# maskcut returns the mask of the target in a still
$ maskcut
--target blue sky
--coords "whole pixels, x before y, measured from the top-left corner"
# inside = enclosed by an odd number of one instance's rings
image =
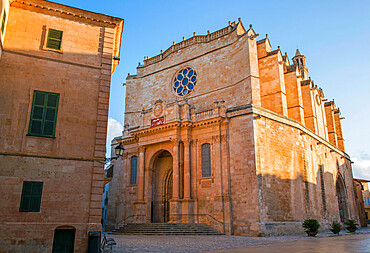
[[[214,31],[225,27],[228,21],[236,21],[240,17],[245,26],[252,24],[255,31],[260,34],[259,39],[263,38],[267,32],[273,49],[280,45],[282,51],[287,52],[290,59],[294,56],[297,46],[305,56],[310,75],[314,82],[324,90],[325,97],[330,100],[334,98],[336,104],[345,118],[342,122],[346,148],[347,153],[352,157],[355,177],[370,179],[370,85],[369,81],[370,67],[370,51],[368,47],[370,39],[370,1],[282,1],[246,1],[190,0],[186,1],[144,0],[107,0],[103,1],[89,0],[57,0],[56,2],[125,19],[121,51],[121,61],[112,78],[109,119],[109,137],[119,134],[123,121],[125,89],[122,85],[128,73],[134,74],[138,63],[143,61],[143,56],[154,56],[171,46],[173,41],[180,42],[183,36],[187,38],[192,36],[193,32],[199,34],[206,34],[207,30]]]

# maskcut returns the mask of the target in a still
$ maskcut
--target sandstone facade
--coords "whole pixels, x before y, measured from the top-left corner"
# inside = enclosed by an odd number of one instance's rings
[[[87,252],[88,232],[101,230],[101,205],[103,188],[105,147],[111,75],[119,61],[112,58],[119,55],[123,23],[121,19],[74,8],[43,0],[13,1],[10,4],[3,42],[3,49],[0,61],[0,132],[0,194],[2,198],[0,208],[0,252],[51,252],[56,233],[61,230],[74,230],[74,252]],[[42,94],[57,96],[54,133],[33,134],[31,119],[37,121],[35,95]],[[41,184],[39,209],[23,207],[21,203],[26,203],[26,182]],[[51,29],[63,34],[55,44],[48,46]],[[45,123],[49,118],[49,99],[40,116]],[[37,203],[31,199],[30,203]]]
[[[370,214],[370,203],[369,180],[359,179],[354,179],[357,197],[357,203],[359,212],[360,224],[360,225],[364,227],[368,224],[370,224],[369,220]]]
[[[354,178],[354,184],[356,196],[356,201],[359,218],[360,223],[358,224],[362,227],[367,227],[367,214],[365,210],[365,206],[368,207],[367,206],[367,197],[364,197],[363,195],[363,191],[366,196],[365,190],[367,185],[367,184],[366,180],[363,180]],[[365,205],[365,201],[366,201],[366,205]]]
[[[218,31],[200,36],[196,35],[172,46],[156,57],[144,57],[144,63],[137,66],[137,75],[128,75],[126,83],[125,127],[122,136],[115,139],[111,147],[121,143],[126,149],[123,158],[114,162],[114,173],[109,192],[108,224],[112,227],[135,222],[195,222],[206,223],[228,234],[259,236],[263,235],[297,233],[302,232],[301,223],[304,219],[314,218],[323,223],[324,230],[329,222],[349,218],[358,219],[356,207],[350,157],[345,153],[339,111],[332,100],[328,102],[323,93],[309,78],[304,56],[297,50],[292,62],[278,49],[272,51],[268,37],[258,41],[252,26],[247,30],[239,20]]]

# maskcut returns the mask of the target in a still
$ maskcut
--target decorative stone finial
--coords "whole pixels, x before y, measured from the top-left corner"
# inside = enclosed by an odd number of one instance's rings
[[[196,32],[193,32],[193,36],[196,36]]]
[[[230,26],[231,25],[231,21],[228,21],[228,25]]]
[[[208,36],[210,33],[210,31],[208,29],[207,32]]]
[[[185,37],[183,37],[183,42],[185,39]]]
[[[161,54],[163,54],[163,50],[161,50]]]
[[[268,34],[266,34],[266,39],[268,39]]]
[[[252,24],[249,25],[250,29],[252,29]]]
[[[175,45],[175,41],[173,41],[173,45]]]
[[[278,50],[280,50],[280,46],[277,46]]]
[[[241,22],[241,18],[239,16],[238,21],[239,22]]]

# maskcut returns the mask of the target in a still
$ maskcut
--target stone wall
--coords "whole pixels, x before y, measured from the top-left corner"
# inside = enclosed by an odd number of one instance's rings
[[[333,105],[329,108],[323,107],[326,100],[322,91],[309,79],[307,66],[290,64],[287,54],[282,55],[280,48],[272,51],[268,38],[256,41],[257,35],[251,26],[247,32],[240,21],[208,35],[196,36],[172,46],[164,52],[152,58],[145,57],[144,64],[137,67],[137,75],[128,75],[127,80],[125,127],[122,136],[117,138],[112,145],[122,144],[126,150],[123,159],[114,163],[115,170],[110,193],[109,222],[111,226],[119,226],[126,223],[139,222],[152,222],[152,197],[158,186],[153,176],[160,171],[156,162],[158,155],[166,149],[173,158],[174,188],[170,211],[170,222],[195,222],[206,223],[227,234],[260,236],[264,235],[298,233],[304,232],[300,223],[307,218],[317,218],[323,225],[323,230],[328,229],[328,222],[345,218],[357,219],[350,158],[344,151],[344,143],[334,143],[329,137],[327,122],[328,115],[332,114],[330,129],[342,136],[339,110]],[[178,96],[172,91],[173,81],[178,71],[187,66],[192,67],[197,73],[197,84],[193,91],[184,97]],[[201,146],[210,143],[211,176],[202,177]],[[137,184],[129,185],[131,159],[133,155],[138,157]],[[338,205],[337,185],[340,189],[341,198],[346,201],[344,209]],[[304,57],[298,52],[297,58]]]
[[[206,42],[196,44],[174,52],[161,61],[144,68],[138,66],[138,74],[132,77],[128,77],[126,84],[126,101],[125,122],[132,127],[139,126],[140,113],[143,109],[146,110],[153,109],[155,102],[159,99],[169,104],[176,101],[172,86],[173,79],[178,71],[185,67],[190,66],[196,71],[198,75],[196,87],[191,94],[187,98],[190,103],[196,106],[196,111],[201,111],[207,109],[209,104],[216,98],[224,98],[227,102],[227,106],[236,106],[244,104],[259,103],[259,94],[251,94],[260,88],[252,89],[252,87],[257,86],[252,79],[259,76],[250,66],[255,64],[257,60],[253,53],[256,49],[256,41],[249,38],[248,35],[253,32],[246,33],[241,37],[239,36],[236,27],[230,33],[220,38]],[[240,95],[235,96],[236,92]],[[222,96],[218,95],[222,92]]]
[[[259,188],[261,192],[260,199],[263,207],[260,211],[261,222],[266,223],[295,223],[311,217],[325,223],[329,223],[334,220],[340,221],[336,188],[338,177],[344,177],[348,200],[348,217],[357,218],[353,204],[355,200],[350,162],[348,157],[343,156],[342,152],[327,142],[323,142],[321,138],[314,138],[299,129],[295,128],[283,121],[278,122],[271,118],[264,117],[255,121],[256,147],[258,165],[257,174],[261,181]],[[284,231],[273,231],[270,225],[263,233],[267,234],[284,233]],[[297,226],[295,232],[301,228]]]

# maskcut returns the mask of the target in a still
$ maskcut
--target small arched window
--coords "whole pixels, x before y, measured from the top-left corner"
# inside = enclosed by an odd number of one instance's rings
[[[201,146],[201,152],[202,170],[202,177],[210,177],[211,175],[211,163],[210,148],[210,144],[206,143]]]
[[[131,156],[131,168],[130,181],[130,185],[134,185],[136,184],[137,172],[137,156],[133,156],[132,158]]]

